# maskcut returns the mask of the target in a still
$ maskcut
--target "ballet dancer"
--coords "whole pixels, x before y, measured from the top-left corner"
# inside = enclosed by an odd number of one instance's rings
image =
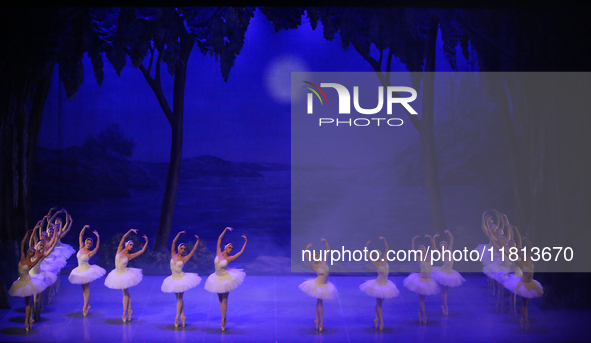
[[[163,282],[161,288],[162,292],[167,293],[175,293],[177,301],[177,309],[174,323],[175,327],[178,327],[179,315],[182,323],[182,327],[185,327],[186,316],[184,314],[184,307],[183,296],[184,292],[197,286],[201,281],[201,279],[197,273],[184,273],[183,268],[187,261],[192,257],[196,250],[199,242],[199,238],[196,234],[195,237],[197,240],[193,248],[187,256],[182,256],[187,247],[185,243],[180,243],[178,246],[178,253],[175,253],[175,249],[176,243],[180,235],[186,232],[182,231],[177,234],[172,243],[170,266],[173,275],[167,277]]]
[[[311,254],[308,254],[308,259],[307,261],[317,274],[316,279],[308,279],[298,286],[302,291],[308,295],[317,299],[315,311],[316,316],[314,322],[317,330],[322,331],[324,323],[323,320],[323,300],[331,300],[337,298],[339,294],[334,284],[328,281],[329,269],[325,259],[314,250],[314,264],[311,260]],[[325,244],[325,258],[330,252],[329,245],[325,239],[321,237],[321,239]],[[313,244],[309,243],[305,250],[308,250]]]
[[[376,330],[379,323],[379,329],[383,331],[384,325],[382,306],[384,299],[393,298],[399,296],[399,291],[394,283],[388,279],[389,271],[389,266],[386,258],[389,247],[385,237],[380,237],[379,239],[384,241],[385,249],[383,253],[381,252],[377,261],[370,259],[370,261],[377,270],[378,274],[377,278],[373,280],[369,280],[361,284],[359,287],[361,291],[368,295],[376,298],[375,314],[374,324]],[[365,248],[367,248],[370,242],[368,241]]]
[[[9,294],[12,296],[24,297],[26,302],[25,313],[25,330],[28,331],[32,328],[33,317],[32,319],[33,310],[31,304],[31,297],[43,291],[48,286],[41,277],[29,275],[29,271],[41,262],[55,247],[55,240],[46,252],[42,254],[38,258],[35,256],[36,250],[31,247],[25,253],[24,248],[28,235],[34,233],[30,229],[21,242],[20,249],[20,259],[18,267],[19,278],[14,282],[9,290]]]
[[[242,269],[226,269],[227,264],[240,256],[244,252],[247,241],[246,235],[242,235],[245,241],[241,250],[233,256],[229,256],[233,248],[232,243],[227,243],[222,252],[221,247],[221,241],[227,231],[233,231],[231,227],[226,227],[219,237],[217,243],[216,256],[214,261],[215,271],[207,279],[204,287],[207,291],[218,294],[218,298],[220,303],[221,321],[221,328],[224,332],[227,321],[226,315],[229,292],[241,285],[246,275]]]
[[[420,273],[411,273],[408,277],[404,279],[403,284],[409,290],[418,294],[419,296],[419,312],[417,315],[421,323],[427,323],[427,317],[425,311],[425,297],[428,295],[433,295],[439,293],[440,289],[438,284],[431,278],[431,259],[430,254],[427,254],[427,249],[422,244],[418,247],[419,253],[414,256],[419,256],[419,261]],[[431,249],[436,249],[435,239],[429,235],[423,236],[431,239]],[[415,251],[415,239],[421,236],[416,235],[412,240],[412,250]]]
[[[43,221],[39,221],[34,228],[29,241],[29,246],[32,247],[34,246],[35,252],[33,259],[40,259],[42,261],[29,270],[29,274],[42,279],[46,286],[44,290],[34,295],[34,301],[32,317],[33,322],[36,320],[40,320],[40,314],[43,308],[44,295],[50,292],[51,287],[59,280],[58,276],[59,268],[55,267],[55,264],[65,265],[65,262],[60,259],[49,259],[54,256],[57,241],[55,237],[50,240],[47,239],[48,235],[43,236],[44,240],[37,241],[34,239],[36,230],[41,230],[43,226]],[[54,245],[54,247],[50,252],[49,248]]]
[[[130,240],[125,242],[126,237],[132,232],[137,234],[137,229],[132,229],[123,235],[123,236],[119,244],[115,259],[115,269],[110,272],[106,278],[104,283],[106,287],[113,289],[121,289],[123,294],[123,300],[122,298],[123,308],[122,320],[124,323],[131,320],[132,311],[131,308],[131,298],[129,292],[129,288],[135,286],[140,283],[143,277],[141,269],[127,267],[128,262],[142,254],[146,250],[148,242],[147,236],[143,235],[145,243],[141,250],[135,253],[129,253],[135,244]]]
[[[442,287],[442,311],[444,315],[448,315],[449,313],[447,301],[449,288],[452,287],[459,287],[465,280],[458,271],[453,270],[453,265],[454,261],[452,256],[453,250],[454,237],[448,229],[443,232],[449,235],[449,244],[445,241],[441,241],[440,244],[442,251],[442,257],[443,265],[440,267],[432,267],[431,277]],[[432,237],[435,238],[439,236],[438,233]]]
[[[83,306],[83,314],[86,318],[90,307],[89,302],[90,282],[105,276],[106,270],[96,265],[90,265],[89,262],[90,258],[95,255],[99,248],[100,242],[100,238],[98,233],[95,229],[93,232],[96,237],[96,244],[93,250],[93,238],[88,238],[84,239],[84,233],[87,228],[89,228],[89,225],[85,225],[80,232],[79,237],[79,250],[76,256],[78,261],[78,267],[72,270],[68,279],[73,284],[80,284],[83,292],[84,305]]]
[[[529,251],[526,247],[525,251],[519,249],[516,254],[512,255],[510,251],[505,250],[505,254],[509,257],[514,258],[517,254],[517,259],[513,262],[522,270],[522,276],[520,277],[512,275],[503,283],[503,286],[513,293],[522,297],[522,302],[520,323],[525,330],[529,330],[529,324],[527,303],[529,299],[541,297],[544,293],[542,285],[537,281],[533,279],[534,271],[534,265],[528,252]],[[516,244],[513,240],[508,242],[509,247],[516,247]]]

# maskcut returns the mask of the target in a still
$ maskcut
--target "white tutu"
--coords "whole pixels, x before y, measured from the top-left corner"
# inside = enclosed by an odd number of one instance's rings
[[[441,271],[442,267],[432,267],[432,271],[431,276],[434,281],[443,286],[452,287],[457,287],[461,285],[465,280],[461,275],[461,274],[454,270],[451,270],[451,272]]]
[[[59,275],[61,270],[61,269],[65,267],[67,263],[67,261],[61,257],[57,255],[56,254],[55,256],[53,252],[51,254],[44,258],[42,262],[41,263],[41,269],[44,270],[48,271],[57,275]]]
[[[165,278],[162,284],[161,288],[162,292],[167,293],[182,293],[199,285],[202,279],[198,275],[197,273],[183,273],[183,276],[179,279],[173,279],[172,275]]]
[[[126,268],[125,272],[121,274],[116,274],[116,269],[111,271],[106,278],[104,283],[106,287],[113,289],[126,289],[137,285],[141,282],[143,277],[142,273],[142,269],[136,268]]]
[[[76,252],[74,248],[71,246],[67,244],[63,244],[59,245],[56,245],[52,253],[61,258],[65,260],[67,260]]]
[[[501,257],[500,252],[493,248],[493,251],[492,256],[490,250],[491,245],[489,244],[480,244],[473,250],[477,250],[479,254],[482,254],[481,263],[482,261],[483,266],[485,266],[491,263],[495,263],[500,261]],[[484,248],[484,253],[483,251]]]
[[[72,270],[68,278],[69,282],[73,284],[86,284],[91,282],[102,277],[106,274],[106,270],[96,265],[91,265],[87,266],[80,266]],[[141,269],[140,272],[141,275]],[[140,279],[141,282],[141,276]]]
[[[42,268],[42,263],[39,263],[29,271],[29,275],[33,278],[40,280],[44,283],[46,287],[50,287],[51,286],[58,280],[58,275],[50,271],[48,271]]]
[[[495,263],[491,263],[484,266],[483,270],[484,274],[500,283],[504,283],[508,278],[511,271],[512,270],[508,268],[503,266],[496,262]]]
[[[517,276],[511,275],[503,284],[505,288],[514,293],[522,297],[527,298],[537,298],[542,296],[544,294],[542,285],[538,281],[534,280],[530,282],[526,283],[521,282],[522,278]]]
[[[9,293],[12,296],[23,297],[32,296],[41,292],[47,288],[46,283],[40,278],[34,276],[29,278],[31,280],[23,280],[20,278],[15,281],[10,288]]]
[[[305,293],[310,296],[318,299],[329,300],[336,299],[339,295],[338,291],[333,283],[327,281],[326,285],[317,281],[317,279],[308,279],[299,285],[299,288]]]
[[[408,277],[404,279],[403,283],[404,287],[408,289],[413,292],[423,295],[432,295],[436,294],[440,292],[440,288],[438,284],[431,278],[427,279],[423,279],[419,277],[419,273],[411,273]]]
[[[212,273],[206,280],[204,288],[208,291],[214,293],[226,293],[231,291],[235,289],[242,284],[246,275],[242,269],[236,269],[233,268],[229,269],[222,269],[227,272],[222,275],[217,275],[216,273]]]
[[[399,295],[399,291],[396,286],[392,281],[388,280],[386,284],[383,285],[379,285],[377,279],[372,279],[374,280],[369,280],[363,283],[359,286],[360,290],[369,296],[377,298],[386,299],[397,297]]]

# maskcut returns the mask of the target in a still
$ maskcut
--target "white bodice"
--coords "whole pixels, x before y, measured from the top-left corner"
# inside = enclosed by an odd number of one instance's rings
[[[115,264],[115,271],[117,275],[121,275],[125,273],[127,270],[127,265],[129,260],[128,257],[122,254],[118,254],[116,255]]]
[[[228,274],[226,267],[228,262],[227,259],[219,259],[219,257],[217,255],[215,259],[214,258],[215,274],[219,276],[224,276]]]
[[[170,266],[172,273],[172,277],[174,280],[181,279],[184,275],[183,269],[184,265],[183,261],[176,261],[176,262],[171,258],[170,262]],[[217,271],[217,264],[216,266],[216,273]]]
[[[441,271],[444,272],[451,273],[453,270],[453,266],[454,262],[453,258],[449,261],[443,261],[443,266],[442,264]]]
[[[30,272],[29,267],[28,265],[24,265],[19,262],[18,267],[19,278],[24,281],[30,281],[30,277],[29,272]],[[38,262],[36,266],[40,264]]]
[[[389,272],[389,266],[387,262],[383,262],[385,263],[381,264],[376,268],[378,273],[377,281],[379,285],[382,285],[387,283]]]
[[[316,282],[321,284],[325,284],[328,282],[329,268],[326,262],[322,261],[315,265],[315,270],[317,274]]]
[[[78,261],[79,272],[87,271],[90,267],[89,263],[88,262],[90,258],[88,254],[84,253],[83,249],[82,249],[80,250],[79,250],[76,256]]]

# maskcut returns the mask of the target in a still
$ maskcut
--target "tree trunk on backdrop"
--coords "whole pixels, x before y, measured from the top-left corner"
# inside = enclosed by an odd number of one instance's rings
[[[163,48],[161,46],[155,66],[156,72],[154,79],[150,75],[150,71],[141,65],[140,68],[144,76],[154,92],[171,126],[172,131],[170,159],[164,196],[161,208],[161,212],[159,225],[154,244],[153,250],[164,250],[168,248],[168,242],[174,209],[178,192],[182,159],[183,133],[184,95],[186,80],[186,72],[188,59],[194,45],[194,41],[186,31],[181,37],[181,50],[180,61],[175,68],[174,74],[173,97],[173,106],[172,111],[163,94],[160,79],[160,68],[162,61],[162,54]]]
[[[441,234],[447,229],[442,197],[439,183],[439,179],[434,129],[434,78],[436,55],[436,46],[439,21],[437,16],[433,16],[431,20],[428,37],[427,56],[423,81],[423,104],[421,126],[419,131],[422,144],[425,170],[425,178],[428,192],[432,235],[438,232]]]

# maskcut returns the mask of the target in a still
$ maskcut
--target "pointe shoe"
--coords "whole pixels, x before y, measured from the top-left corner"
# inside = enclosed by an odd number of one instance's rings
[[[28,321],[25,321],[25,329],[28,333],[29,330],[30,324]]]
[[[127,319],[125,311],[124,311],[122,315],[122,319],[123,323],[126,323],[127,321]]]
[[[319,323],[317,319],[314,320],[314,321],[316,328],[317,331],[319,328]]]
[[[175,318],[174,324],[175,328],[178,328],[179,317],[177,315]]]
[[[418,318],[420,323],[422,323],[422,317],[420,312],[418,313],[417,314]]]
[[[181,317],[182,327],[185,327],[186,316],[182,314]]]
[[[128,319],[126,320],[131,321],[131,316],[133,311],[130,309],[128,311]]]
[[[83,308],[83,315],[85,318],[88,314],[89,308],[90,310],[90,305],[86,306],[88,307]]]
[[[222,332],[225,332],[226,329],[225,328],[226,322],[227,324],[227,319],[222,319],[221,322],[221,326]]]
[[[384,322],[382,318],[380,325],[380,328],[378,329],[383,330],[384,328]]]
[[[319,325],[319,331],[322,332],[323,328],[323,323],[322,321]]]
[[[375,327],[375,329],[378,329],[378,326],[379,320],[380,319],[376,318],[373,320]]]

